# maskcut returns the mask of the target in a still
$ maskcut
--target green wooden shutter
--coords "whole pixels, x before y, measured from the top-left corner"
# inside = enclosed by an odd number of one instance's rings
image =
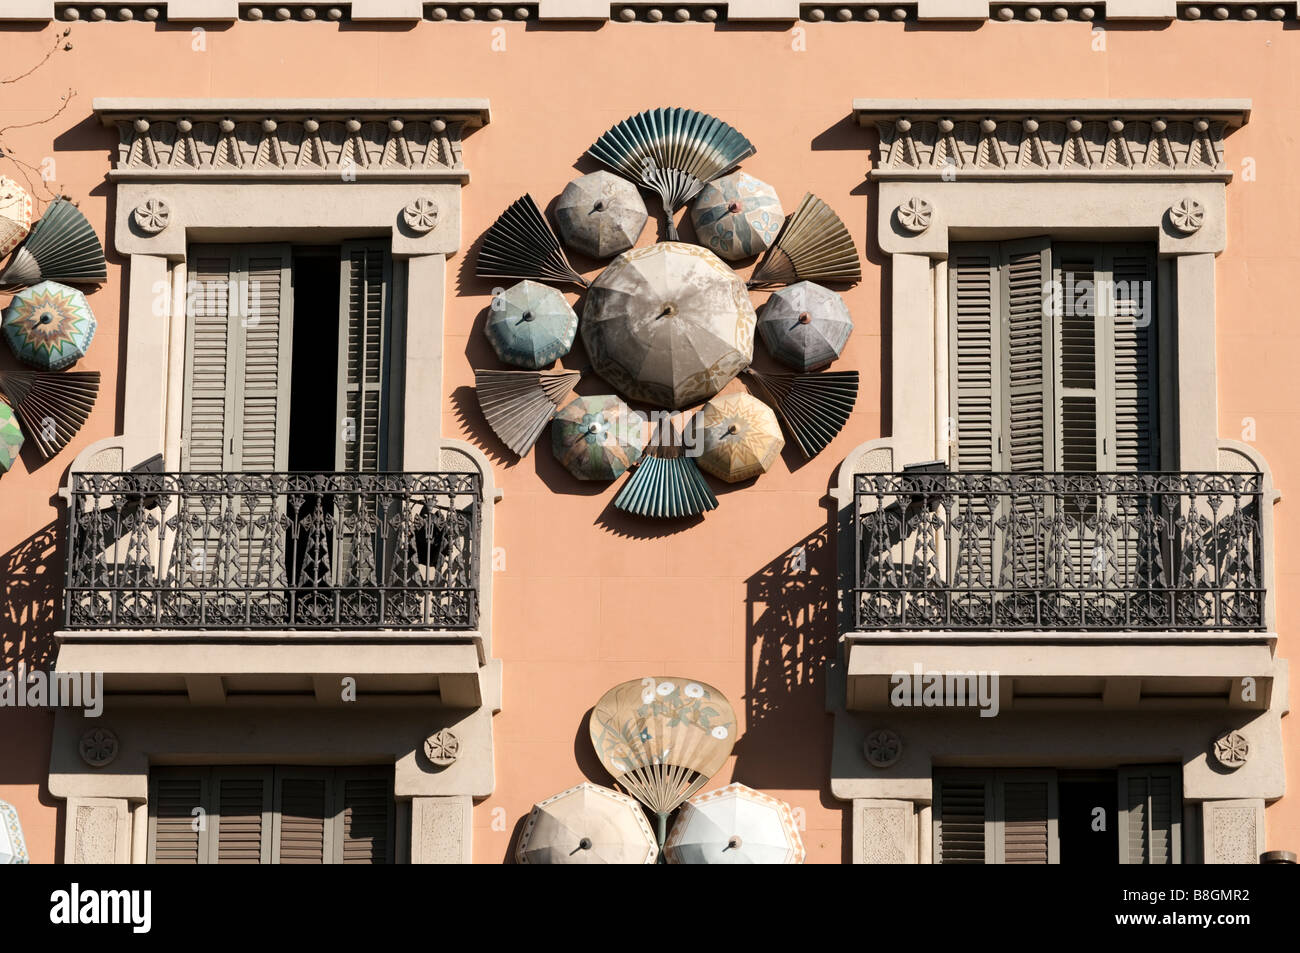
[[[1050,243],[1047,238],[1033,238],[1001,244],[1002,376],[1004,383],[1003,467],[1013,471],[1041,472],[1050,468],[1048,462],[1053,456],[1052,406],[1050,397],[1051,337],[1049,282],[1051,278]]]
[[[1001,864],[1040,864],[1059,863],[1058,814],[1056,781],[1053,772],[1009,771],[996,773],[995,781],[996,816],[994,838],[994,862]]]
[[[952,463],[958,471],[988,472],[999,469],[999,444],[1001,432],[1000,377],[997,371],[1000,311],[1000,254],[998,246],[989,244],[954,245],[949,261],[950,366],[954,369],[952,375],[950,412],[955,443]]]
[[[273,863],[306,865],[327,863],[333,852],[333,802],[332,777],[327,770],[282,768],[276,770]]]
[[[1119,774],[1119,863],[1124,864],[1177,864],[1182,862],[1182,822],[1181,765],[1158,765],[1121,768]]]
[[[335,825],[333,862],[346,864],[390,864],[394,862],[394,819],[393,774],[370,768],[353,769],[339,769],[336,773],[335,800],[338,811]]]
[[[182,431],[182,469],[269,472],[287,469],[292,335],[292,302],[289,247],[281,246],[195,246],[189,251],[190,277],[187,293],[188,320],[185,404]]]
[[[1156,259],[1150,246],[1108,246],[1103,255],[1110,283],[1109,308],[1109,358],[1104,365],[1109,370],[1105,467],[1121,471],[1143,471],[1159,469],[1158,355],[1155,291],[1156,281]]]
[[[339,376],[337,398],[336,469],[349,472],[374,472],[388,468],[387,451],[388,387],[390,359],[392,262],[386,245],[373,241],[351,241],[342,246],[339,336]]]
[[[936,774],[934,783],[933,826],[933,862],[944,864],[981,864],[993,862],[994,798],[992,772],[954,772],[950,774]]]
[[[210,832],[208,862],[222,864],[268,864],[271,858],[272,810],[272,782],[270,768],[217,768],[212,771],[211,785],[213,808],[209,821]]]
[[[147,863],[182,865],[207,863],[209,848],[209,771],[205,768],[186,769],[154,769],[149,778],[148,830]]]

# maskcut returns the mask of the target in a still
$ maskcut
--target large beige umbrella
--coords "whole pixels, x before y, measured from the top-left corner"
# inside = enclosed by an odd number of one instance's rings
[[[590,287],[581,324],[582,338],[597,372],[626,396],[663,407],[680,408],[711,398],[752,360],[756,315],[743,282],[722,260],[702,246],[678,242],[663,242],[629,251],[616,258]]]
[[[30,194],[13,180],[7,177],[0,176],[0,259],[4,258],[25,239],[31,229],[33,214],[33,203]]]
[[[585,782],[537,803],[528,818],[516,849],[516,861],[522,864],[654,864],[659,853],[655,837],[641,805],[628,795]]]
[[[800,864],[804,861],[805,852],[790,806],[784,802],[739,783],[734,784],[693,797],[682,806],[665,846],[667,862],[677,864]]]
[[[716,398],[707,403],[693,422],[695,443],[701,452],[697,461],[700,468],[727,482],[739,482],[767,472],[779,456],[784,446],[784,441],[776,415],[767,405],[751,395],[736,393]]]

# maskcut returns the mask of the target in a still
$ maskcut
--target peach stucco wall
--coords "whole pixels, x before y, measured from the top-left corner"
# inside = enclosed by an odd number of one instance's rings
[[[744,733],[724,774],[786,798],[804,811],[810,862],[843,859],[848,813],[828,794],[830,721],[824,710],[823,659],[835,650],[834,559],[827,533],[829,481],[850,447],[889,431],[881,406],[890,371],[882,362],[882,312],[889,286],[883,258],[867,238],[876,210],[865,177],[871,136],[848,119],[854,97],[1015,98],[1250,97],[1252,122],[1227,141],[1230,168],[1252,156],[1259,178],[1229,186],[1229,242],[1217,268],[1220,435],[1239,438],[1247,417],[1284,493],[1300,482],[1300,377],[1293,364],[1300,349],[1288,289],[1300,263],[1292,237],[1300,190],[1294,171],[1300,34],[1274,23],[1204,22],[1108,30],[1103,52],[1087,23],[993,23],[958,28],[889,24],[802,24],[803,40],[776,25],[618,24],[579,27],[432,22],[399,28],[243,22],[208,32],[199,51],[189,29],[111,22],[75,26],[72,49],[18,84],[0,86],[0,127],[45,119],[70,87],[76,99],[52,122],[2,134],[28,163],[54,156],[59,187],[76,198],[100,231],[107,229],[111,136],[89,112],[95,96],[238,97],[474,96],[490,98],[493,123],[466,140],[462,251],[449,262],[444,433],[474,441],[488,452],[505,493],[495,533],[506,563],[496,577],[494,651],[505,663],[504,710],[495,718],[497,790],[475,809],[474,856],[483,863],[504,860],[516,827],[533,802],[584,778],[604,780],[585,735],[585,714],[603,691],[620,680],[650,674],[693,675],[723,688],[741,712]],[[555,463],[547,447],[516,463],[485,428],[472,393],[472,365],[495,365],[481,333],[488,284],[472,278],[472,246],[498,212],[525,191],[548,203],[575,173],[584,148],[611,123],[645,107],[677,103],[712,112],[739,127],[759,148],[744,168],[773,184],[790,207],[808,189],[834,205],[866,251],[864,280],[846,295],[857,328],[838,367],[861,370],[862,394],[850,425],[821,456],[803,465],[792,452],[756,485],[722,491],[720,508],[694,524],[637,522],[611,508],[616,486],[577,484]],[[0,480],[0,577],[5,585],[4,666],[47,651],[61,566],[32,559],[59,547],[53,495],[75,450],[117,431],[123,272],[112,266],[109,281],[91,298],[101,327],[85,366],[106,373],[101,402],[70,450],[35,470],[31,455]],[[57,807],[44,790],[51,717],[0,709],[0,797],[18,805],[35,860],[55,858]],[[1278,619],[1284,655],[1293,656],[1300,591],[1300,508],[1288,501],[1277,508]],[[53,29],[14,29],[3,34],[5,74],[19,73],[47,49]],[[1296,849],[1300,841],[1300,801],[1294,795],[1269,809],[1268,847]],[[1290,783],[1300,780],[1296,718],[1284,720]],[[805,547],[807,569],[796,573],[786,562],[795,547]],[[581,392],[609,391],[592,375]]]

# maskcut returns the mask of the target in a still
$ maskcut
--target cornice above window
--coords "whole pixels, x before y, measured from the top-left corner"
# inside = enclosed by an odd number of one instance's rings
[[[855,99],[852,112],[859,125],[876,127],[881,138],[876,164],[870,175],[876,180],[1019,179],[1033,180],[1228,181],[1232,174],[1224,162],[1223,139],[1250,119],[1250,100],[883,100]]]
[[[109,99],[94,99],[93,108],[104,124],[119,132],[118,158],[110,178],[121,181],[286,181],[332,179],[416,182],[468,182],[469,175],[461,156],[462,137],[491,121],[487,99],[384,100],[380,99],[173,99]]]

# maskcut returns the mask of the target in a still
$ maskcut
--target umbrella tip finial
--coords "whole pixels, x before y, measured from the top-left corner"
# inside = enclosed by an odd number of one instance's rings
[[[522,320],[526,322],[531,321],[535,318],[531,311],[526,311],[521,316]]]
[[[798,323],[803,324],[807,324],[811,322],[812,317],[810,313],[805,310],[798,315]]]
[[[742,838],[738,835],[732,835],[729,839],[727,845],[727,849],[739,849],[743,843]]]
[[[733,423],[729,425],[729,426],[726,432],[731,435],[737,434],[739,429],[737,424]]]
[[[737,201],[731,201],[727,207],[729,213],[734,214],[741,212],[741,204]]]
[[[579,843],[579,848],[583,850],[589,850],[593,847],[593,843],[591,839],[587,837],[583,837]]]
[[[594,204],[592,208],[592,212],[600,212],[604,210],[605,206],[603,200],[597,200]]]

